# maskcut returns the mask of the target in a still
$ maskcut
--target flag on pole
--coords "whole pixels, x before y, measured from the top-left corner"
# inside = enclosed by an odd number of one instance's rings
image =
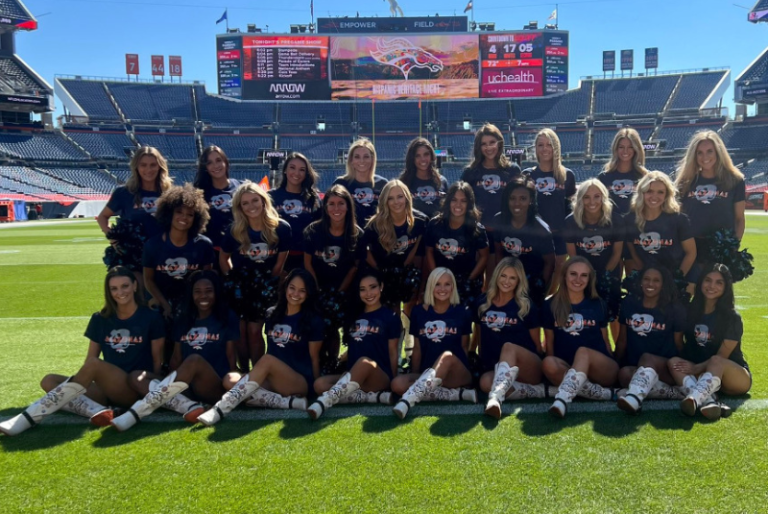
[[[227,10],[226,8],[222,16],[216,22],[216,24],[218,24],[223,21],[228,21],[228,17]]]
[[[554,10],[553,10],[548,19],[549,20],[556,20],[557,18],[557,9],[556,9]]]
[[[473,9],[473,0],[469,0],[469,1],[463,12],[465,13]]]
[[[259,185],[264,191],[269,191],[270,189],[269,179],[268,175],[266,175],[260,180]]]

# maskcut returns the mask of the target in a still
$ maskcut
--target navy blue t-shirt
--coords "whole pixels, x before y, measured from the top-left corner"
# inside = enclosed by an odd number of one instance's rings
[[[681,304],[675,303],[668,305],[661,309],[644,307],[641,299],[633,295],[629,295],[622,301],[618,318],[621,324],[626,326],[626,340],[627,344],[624,364],[628,366],[637,366],[641,356],[646,353],[666,358],[677,356],[678,352],[674,338],[675,333],[683,332],[685,324],[685,310]]]
[[[486,295],[482,294],[472,307],[475,323],[479,323],[480,331],[480,338],[479,357],[484,371],[492,370],[499,359],[503,345],[508,342],[518,345],[538,355],[538,349],[530,334],[530,330],[540,328],[539,314],[537,308],[531,303],[530,309],[524,320],[519,317],[519,307],[514,299],[501,306],[497,306],[492,303],[485,312],[479,313],[479,309],[486,301]]]
[[[451,306],[443,314],[435,313],[433,306],[425,310],[423,305],[418,305],[412,311],[410,329],[410,334],[418,338],[421,354],[421,368],[417,372],[422,372],[426,369],[434,366],[437,359],[446,351],[450,351],[469,369],[468,359],[462,344],[462,337],[471,335],[472,314],[468,308],[460,305]]]
[[[303,232],[308,225],[319,218],[321,214],[321,206],[318,196],[314,197],[314,202],[309,200],[299,193],[291,193],[284,189],[275,189],[268,191],[274,206],[281,218],[290,224],[292,232],[292,239],[289,251],[299,252],[303,252]]]
[[[427,221],[425,216],[418,212],[414,211],[414,224],[409,233],[407,222],[400,226],[395,226],[396,243],[392,252],[388,253],[382,246],[380,242],[378,233],[373,225],[369,225],[365,230],[365,244],[372,254],[375,261],[379,269],[385,268],[402,267],[416,243],[420,243],[419,238],[423,236],[426,230]]]
[[[685,254],[681,243],[692,238],[688,216],[682,214],[662,212],[660,216],[654,220],[645,222],[645,230],[641,233],[637,227],[633,213],[628,214],[625,218],[625,240],[627,244],[633,245],[638,256],[641,260],[644,267],[652,265],[659,265],[665,267],[673,274],[679,269]]]
[[[226,323],[222,323],[216,316],[210,315],[203,319],[196,319],[190,328],[176,326],[174,340],[181,345],[182,358],[185,359],[191,355],[199,355],[209,363],[221,378],[231,371],[226,351],[228,341],[238,342],[240,338],[240,326],[239,319],[233,312],[229,311]]]
[[[240,184],[239,180],[232,179],[228,179],[228,186],[223,189],[212,187],[204,191],[204,197],[209,206],[210,219],[206,228],[205,234],[211,241],[216,248],[220,248],[224,237],[229,226],[233,222],[232,203],[232,199],[236,190]]]
[[[385,372],[391,379],[393,371],[389,353],[389,340],[394,339],[399,339],[402,329],[401,317],[390,309],[382,306],[375,311],[358,315],[353,327],[348,328],[345,336],[345,340],[348,346],[348,364],[349,370],[361,357],[366,357],[375,361],[381,370]]]
[[[524,267],[529,282],[532,287],[541,279],[543,285],[544,255],[552,255],[554,259],[555,250],[552,233],[543,221],[537,217],[533,222],[518,229],[509,224],[508,226],[501,226],[500,222],[496,224],[494,235],[495,244],[500,246],[504,256],[511,256],[520,259]],[[496,218],[500,220],[500,214]]]
[[[323,341],[325,325],[322,318],[317,315],[312,315],[308,323],[300,326],[302,318],[302,312],[291,315],[282,316],[277,322],[268,320],[265,329],[267,340],[267,352],[281,361],[306,378],[309,387],[311,387],[315,378],[313,372],[309,346],[309,342],[319,342]]]
[[[520,175],[521,171],[518,165],[514,164],[508,168],[488,169],[482,166],[474,169],[466,168],[461,175],[461,180],[469,183],[472,187],[475,197],[477,207],[481,213],[480,221],[487,225],[495,214],[501,210],[502,193],[509,182],[516,176]]]
[[[430,219],[439,211],[442,199],[444,198],[449,186],[446,178],[441,175],[439,188],[435,188],[435,183],[431,180],[425,180],[415,177],[409,187],[413,200],[413,208],[422,212]]]
[[[124,186],[120,186],[114,190],[106,206],[119,217],[142,224],[144,228],[147,238],[152,237],[163,231],[155,218],[157,207],[157,201],[161,193],[139,189],[140,203],[136,205],[135,196]]]
[[[276,229],[276,233],[278,240],[275,244],[269,245],[262,238],[262,232],[248,228],[248,236],[251,243],[248,251],[243,251],[239,242],[232,235],[229,230],[226,234],[222,244],[222,251],[231,255],[232,267],[237,269],[242,268],[253,268],[265,273],[270,273],[275,266],[279,254],[289,250],[292,239],[290,225],[285,221],[281,219]]]
[[[614,244],[624,242],[623,218],[615,212],[609,225],[603,226],[584,223],[584,228],[580,228],[571,214],[566,217],[563,235],[566,243],[571,243],[575,245],[577,255],[588,259],[598,274],[604,272],[613,254]]]
[[[720,190],[715,179],[709,179],[698,176],[691,185],[688,193],[682,200],[682,209],[687,215],[690,220],[691,233],[693,237],[700,238],[722,228],[735,229],[735,220],[734,205],[738,202],[745,201],[745,182],[741,178],[730,191]]]
[[[553,172],[544,172],[538,166],[527,169],[524,173],[529,174],[536,184],[538,212],[541,217],[555,234],[562,230],[566,216],[569,212],[568,199],[576,193],[576,182],[574,173],[570,169],[565,168],[566,175],[564,184],[560,184],[555,180]]]
[[[639,171],[635,170],[625,173],[620,172],[616,169],[608,172],[603,171],[597,177],[600,182],[606,187],[609,193],[609,197],[613,202],[615,206],[615,211],[622,215],[628,213],[631,207],[631,200],[637,188],[637,184],[642,177],[642,175]]]
[[[607,348],[603,338],[601,329],[606,328],[608,321],[608,313],[604,303],[599,299],[592,299],[586,298],[578,304],[573,305],[565,327],[558,327],[551,309],[552,297],[545,301],[541,311],[542,327],[554,331],[554,355],[572,365],[577,350],[581,347],[587,347],[613,358]]]
[[[153,269],[155,282],[165,298],[170,302],[174,302],[182,297],[186,291],[187,279],[194,271],[201,270],[208,266],[213,266],[215,258],[215,252],[210,239],[201,235],[188,240],[187,244],[181,247],[175,246],[170,240],[169,234],[159,234],[146,242],[143,253],[142,263],[143,267]]]
[[[140,306],[130,318],[122,320],[115,316],[104,318],[98,313],[94,313],[91,318],[84,334],[90,340],[100,345],[103,358],[105,362],[116,366],[127,373],[137,370],[154,371],[154,367],[151,344],[153,340],[165,337],[165,325],[161,314],[144,306]]]
[[[475,266],[477,259],[476,252],[488,247],[488,238],[483,224],[478,224],[478,235],[474,235],[475,230],[465,225],[457,229],[451,229],[448,222],[441,219],[436,218],[429,221],[423,241],[424,248],[433,248],[434,259],[436,267],[445,267],[449,269],[457,276],[468,276]]]
[[[351,195],[355,203],[356,223],[364,227],[367,222],[376,212],[381,191],[388,181],[385,177],[374,175],[373,180],[373,185],[370,183],[362,183],[355,180],[347,180],[343,177],[339,177],[334,181],[333,185],[342,185]]]
[[[347,248],[344,236],[336,237],[329,233],[324,234],[322,226],[319,222],[313,230],[308,228],[304,236],[304,251],[311,255],[311,261],[320,289],[334,288],[340,287],[349,270],[365,260],[366,252],[364,233],[361,228],[357,227],[359,235],[354,250]]]
[[[689,315],[684,333],[684,345],[682,353],[683,358],[697,364],[705,361],[718,353],[722,341],[714,341],[714,333],[716,329],[716,312],[702,315],[699,319],[694,319]],[[745,368],[749,369],[741,349],[741,341],[743,334],[743,322],[741,317],[738,313],[734,313],[724,333],[723,340],[732,340],[737,341],[737,345],[731,353],[728,359]]]

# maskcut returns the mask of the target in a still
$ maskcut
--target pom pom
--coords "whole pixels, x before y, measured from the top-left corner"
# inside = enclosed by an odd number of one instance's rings
[[[401,303],[408,303],[414,296],[420,287],[421,281],[421,270],[412,265],[405,267],[382,268],[382,278],[385,285],[383,292],[383,303],[393,307],[397,306]]]
[[[456,276],[457,284],[457,288],[459,295],[461,304],[466,306],[473,304],[478,297],[482,294],[482,290],[483,280],[481,276],[475,279],[469,279],[468,276]]]
[[[115,241],[114,245],[108,246],[105,250],[103,260],[108,269],[118,265],[125,266],[134,271],[142,271],[142,257],[144,246],[147,238],[142,224],[126,218],[119,218],[117,223],[110,229],[107,235],[107,239]]]
[[[597,275],[596,285],[599,296],[604,300],[608,308],[609,314],[609,320],[613,321],[616,317],[618,313],[618,307],[622,299],[621,290],[621,280],[615,272],[604,270],[603,273]]]
[[[225,279],[223,285],[228,298],[229,305],[235,312],[251,321],[262,320],[266,318],[266,311],[277,303],[279,277],[273,276],[270,272],[248,267],[232,269]]]
[[[732,229],[721,228],[715,231],[704,238],[697,240],[697,251],[700,255],[698,260],[713,263],[722,263],[728,267],[732,275],[734,282],[742,281],[754,273],[754,266],[752,265],[753,257],[746,249],[739,250],[740,242]]]
[[[320,313],[324,320],[326,329],[336,329],[342,326],[344,320],[346,307],[346,294],[334,288],[330,288],[321,291],[318,298],[318,305]]]

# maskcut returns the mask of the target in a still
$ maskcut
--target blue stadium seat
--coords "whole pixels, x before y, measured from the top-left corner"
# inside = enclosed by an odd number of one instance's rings
[[[87,113],[89,117],[94,119],[115,120],[119,120],[120,118],[105,89],[103,82],[69,79],[59,79],[59,83],[65,88],[81,108]]]
[[[88,157],[57,133],[15,132],[13,133],[0,133],[0,153],[4,153],[12,157],[41,161],[86,161]]]

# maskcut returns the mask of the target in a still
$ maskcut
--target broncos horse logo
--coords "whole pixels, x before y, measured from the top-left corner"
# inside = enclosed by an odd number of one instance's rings
[[[441,60],[431,53],[421,48],[416,46],[407,39],[400,37],[391,39],[383,38],[375,38],[376,50],[371,50],[370,54],[377,62],[398,68],[403,74],[406,80],[408,80],[410,71],[415,68],[425,68],[434,73],[442,71],[444,66]]]

